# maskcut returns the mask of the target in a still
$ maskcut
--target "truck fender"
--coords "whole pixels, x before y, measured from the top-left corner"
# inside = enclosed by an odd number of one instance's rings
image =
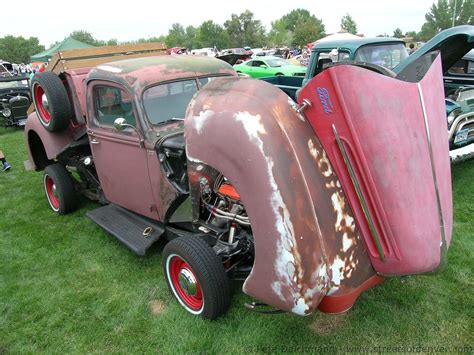
[[[324,150],[304,115],[296,111],[296,104],[285,94],[277,88],[263,81],[244,78],[223,78],[214,80],[205,86],[189,105],[185,122],[185,132],[191,190],[200,172],[205,171],[207,166],[217,170],[227,177],[237,190],[250,218],[255,245],[255,258],[253,268],[242,288],[245,293],[276,308],[302,315],[308,314],[318,307],[325,296],[358,295],[360,288],[376,277],[344,193]]]
[[[36,112],[32,112],[28,117],[25,127],[25,137],[26,147],[30,162],[35,170],[40,170],[44,168],[43,164],[38,164],[37,159],[46,159],[50,161],[54,160],[58,154],[65,150],[71,143],[75,141],[77,137],[80,133],[78,128],[72,129],[71,127],[64,131],[59,133],[54,133],[47,131],[40,121]],[[45,157],[41,156],[45,154]],[[45,151],[40,151],[42,149]]]

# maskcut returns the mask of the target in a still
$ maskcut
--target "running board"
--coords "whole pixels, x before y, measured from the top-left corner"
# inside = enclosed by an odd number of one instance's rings
[[[161,223],[127,210],[114,204],[110,204],[88,212],[85,215],[109,233],[115,237],[129,249],[138,255],[144,256],[151,245],[153,245],[164,234],[165,230]]]

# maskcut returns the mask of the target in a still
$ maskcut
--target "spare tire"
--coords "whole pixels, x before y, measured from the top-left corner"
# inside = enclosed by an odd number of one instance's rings
[[[45,128],[51,132],[59,132],[63,131],[68,127],[72,116],[72,112],[68,94],[64,85],[60,78],[54,72],[44,72],[35,74],[31,84],[33,100],[40,121]]]

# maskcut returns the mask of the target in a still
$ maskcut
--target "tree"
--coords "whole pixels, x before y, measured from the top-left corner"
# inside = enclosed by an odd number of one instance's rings
[[[200,46],[205,47],[216,47],[221,49],[229,47],[229,38],[228,34],[223,27],[210,20],[204,22],[198,27],[196,37],[196,42],[200,44]]]
[[[292,41],[293,36],[293,32],[288,29],[284,21],[280,20],[272,21],[271,25],[272,27],[268,35],[268,41],[270,45],[275,46],[290,46]]]
[[[431,6],[430,11],[425,16],[426,21],[419,34],[420,39],[425,41],[428,40],[442,30],[452,27],[453,23],[453,16],[454,18],[454,26],[466,24],[474,25],[474,0],[439,0]]]
[[[186,33],[183,26],[182,25],[178,23],[174,23],[170,29],[169,28],[168,34],[166,37],[166,46],[169,48],[180,46],[183,46],[186,40]]]
[[[283,16],[272,23],[272,28],[269,35],[270,42],[274,45],[287,45],[303,46],[324,36],[325,29],[322,21],[305,9],[298,8]]]
[[[229,37],[229,47],[242,47],[244,46],[259,47],[264,45],[266,41],[266,31],[260,20],[254,19],[254,15],[251,11],[247,10],[238,15],[233,13],[230,20],[225,21],[224,25]]]
[[[357,26],[355,22],[352,17],[348,14],[347,14],[341,18],[341,29],[346,31],[349,33],[353,34],[357,34]]]
[[[45,50],[44,46],[40,44],[38,38],[34,37],[25,38],[21,36],[17,37],[10,35],[0,38],[0,59],[1,59],[15,63],[29,63],[32,55],[41,52]]]
[[[196,37],[197,35],[197,30],[196,28],[192,26],[187,26],[185,32],[185,42],[183,43],[183,47],[190,49],[201,47],[202,47],[197,41]]]
[[[318,39],[324,37],[324,25],[320,22],[305,21],[297,25],[293,34],[292,45],[294,46],[303,47],[307,45],[308,43],[313,42]]]
[[[105,44],[105,45],[110,46],[112,46],[116,45],[115,46],[119,44],[118,40],[114,38],[107,40]]]
[[[401,38],[403,37],[403,33],[401,29],[400,28],[396,28],[394,31],[393,36],[395,38]]]
[[[81,42],[89,44],[93,46],[97,46],[102,44],[89,32],[84,30],[74,30],[69,36]]]

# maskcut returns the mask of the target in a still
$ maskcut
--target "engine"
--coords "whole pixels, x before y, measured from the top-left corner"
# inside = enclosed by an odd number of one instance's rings
[[[241,266],[240,271],[246,270],[249,271],[252,265],[254,256],[254,243],[250,221],[243,204],[238,193],[231,183],[220,173],[211,186],[209,182],[205,177],[201,177],[199,181],[200,185],[201,211],[201,219],[205,221],[205,228],[208,228],[216,233],[216,242],[213,248],[217,255],[223,259],[224,265],[227,270],[234,269],[237,265]]]

